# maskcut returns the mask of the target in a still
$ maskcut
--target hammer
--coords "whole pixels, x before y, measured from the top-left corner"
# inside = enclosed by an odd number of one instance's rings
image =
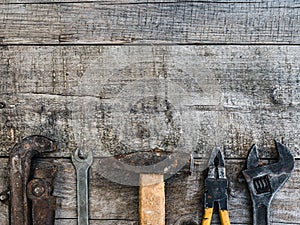
[[[119,155],[112,157],[101,158],[99,161],[99,170],[102,176],[111,181],[125,185],[135,186],[139,186],[139,219],[140,225],[165,225],[165,197],[164,180],[172,176],[173,175],[190,162],[193,166],[193,158],[189,153],[173,152],[166,152],[161,149],[154,149],[149,151],[137,152],[123,155]]]

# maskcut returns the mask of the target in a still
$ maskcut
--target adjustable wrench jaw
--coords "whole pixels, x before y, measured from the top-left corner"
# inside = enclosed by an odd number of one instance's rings
[[[263,166],[259,166],[259,161],[257,153],[257,149],[255,145],[253,145],[248,155],[247,162],[247,170],[242,171],[245,178],[247,182],[251,197],[253,206],[253,225],[269,225],[269,210],[270,204],[274,196],[289,178],[294,168],[294,159],[289,150],[285,146],[278,142],[275,142],[279,157],[278,162],[268,165]]]

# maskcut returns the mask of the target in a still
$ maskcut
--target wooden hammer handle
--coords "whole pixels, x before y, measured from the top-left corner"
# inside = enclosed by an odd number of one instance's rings
[[[140,174],[140,178],[139,201],[139,207],[140,221],[140,225],[165,225],[165,203],[164,180],[164,176],[159,174]]]

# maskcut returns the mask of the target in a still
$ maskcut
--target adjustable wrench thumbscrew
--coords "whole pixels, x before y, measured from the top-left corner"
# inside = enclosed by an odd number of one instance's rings
[[[77,198],[78,220],[78,225],[88,225],[89,223],[88,218],[88,171],[93,162],[93,157],[92,152],[89,152],[87,156],[85,157],[80,157],[79,154],[79,149],[75,149],[77,150],[71,156],[74,167],[75,165],[77,180]]]

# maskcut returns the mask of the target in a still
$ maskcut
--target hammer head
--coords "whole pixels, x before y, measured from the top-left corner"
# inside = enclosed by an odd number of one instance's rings
[[[242,172],[248,184],[252,196],[268,195],[273,197],[277,191],[281,188],[291,175],[294,168],[294,159],[288,148],[275,140],[276,147],[279,157],[278,162],[269,165],[259,166],[259,161],[257,153],[257,149],[254,144],[248,154],[247,163],[247,169]]]
[[[98,170],[101,176],[113,182],[119,183],[124,185],[135,186],[140,186],[140,174],[157,174],[164,175],[164,179],[166,179],[177,173],[179,170],[189,163],[192,163],[192,157],[189,153],[175,152],[167,152],[160,149],[155,149],[147,151],[130,153],[130,154],[101,158],[99,159]]]

